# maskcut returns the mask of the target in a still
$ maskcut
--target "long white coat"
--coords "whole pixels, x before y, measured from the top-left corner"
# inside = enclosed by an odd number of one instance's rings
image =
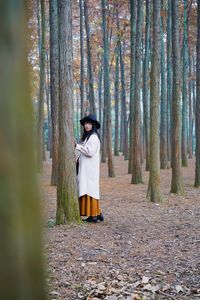
[[[100,158],[100,142],[98,137],[96,133],[95,133],[90,136],[89,140],[82,144],[77,144],[76,149],[80,154],[79,161],[79,169],[77,178],[78,182],[79,197],[80,197],[87,194],[88,195],[96,199],[100,198],[99,192],[99,188]]]

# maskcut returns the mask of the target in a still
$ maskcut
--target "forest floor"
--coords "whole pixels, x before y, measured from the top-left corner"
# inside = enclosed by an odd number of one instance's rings
[[[50,185],[51,160],[45,162],[45,171],[42,177],[42,187],[44,199],[45,223],[45,248],[48,278],[49,295],[50,299],[63,299],[76,300],[80,299],[95,300],[101,299],[116,300],[174,299],[179,300],[186,299],[191,300],[200,298],[200,190],[193,187],[194,181],[194,160],[189,160],[189,167],[183,169],[183,176],[185,191],[184,197],[170,194],[171,170],[161,170],[161,190],[163,197],[162,203],[151,203],[146,200],[146,195],[148,184],[148,172],[143,171],[144,184],[134,185],[130,184],[132,176],[127,174],[128,162],[121,157],[114,157],[116,178],[107,178],[107,164],[101,164],[101,205],[105,221],[97,224],[86,223],[79,225],[54,226],[56,210],[56,189]]]

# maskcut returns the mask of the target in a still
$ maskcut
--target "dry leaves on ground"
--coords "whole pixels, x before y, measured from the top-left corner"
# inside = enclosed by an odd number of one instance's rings
[[[101,204],[105,221],[97,224],[90,224],[55,226],[56,196],[55,187],[50,187],[50,176],[51,164],[49,160],[45,165],[45,172],[41,181],[44,193],[45,224],[47,224],[45,232],[45,250],[47,258],[48,283],[50,299],[63,299],[76,300],[80,299],[93,300],[101,299],[112,300],[126,300],[173,299],[179,300],[186,299],[191,300],[200,298],[200,190],[193,188],[194,174],[194,161],[190,160],[189,167],[183,169],[183,174],[185,189],[185,193],[183,197],[170,194],[171,170],[161,170],[161,191],[164,199],[163,203],[151,203],[146,200],[146,194],[148,183],[148,172],[144,172],[144,184],[136,185],[131,185],[131,176],[127,174],[127,162],[121,157],[115,158],[116,178],[107,178],[107,165],[101,165]]]

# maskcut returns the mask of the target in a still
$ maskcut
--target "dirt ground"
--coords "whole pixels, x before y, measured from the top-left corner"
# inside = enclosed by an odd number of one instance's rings
[[[121,156],[114,159],[115,164],[116,178],[107,178],[107,164],[101,164],[101,205],[105,221],[97,224],[90,224],[54,226],[56,209],[56,189],[50,185],[51,160],[45,162],[45,171],[41,181],[44,198],[45,224],[45,247],[47,270],[47,277],[50,299],[64,299],[75,300],[82,299],[93,300],[102,299],[113,300],[180,299],[200,299],[200,189],[193,188],[194,180],[194,160],[189,160],[189,168],[183,168],[183,176],[185,191],[184,196],[170,195],[171,169],[161,171],[161,190],[163,197],[163,202],[158,204],[147,202],[146,197],[148,182],[148,172],[143,171],[144,184],[134,185],[130,184],[132,176],[127,174],[128,164]]]

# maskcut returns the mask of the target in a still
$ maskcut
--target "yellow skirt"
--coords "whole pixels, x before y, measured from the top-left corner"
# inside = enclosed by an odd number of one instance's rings
[[[86,195],[82,196],[79,199],[80,215],[83,216],[88,216],[95,217],[99,215],[100,215],[101,211],[100,207],[99,200],[96,199],[90,196]]]

